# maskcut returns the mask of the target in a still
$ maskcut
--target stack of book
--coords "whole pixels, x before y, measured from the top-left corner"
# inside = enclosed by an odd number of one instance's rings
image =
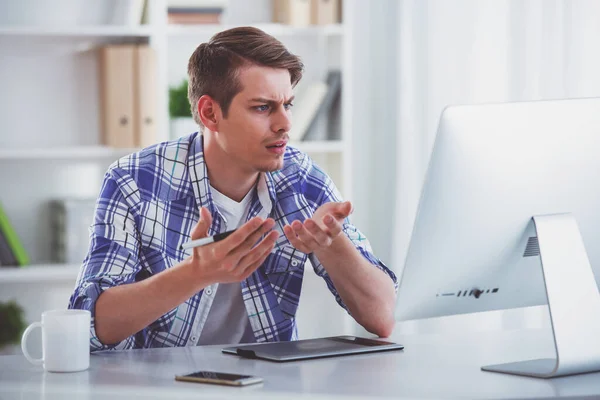
[[[29,258],[15,231],[1,205],[0,206],[0,266],[24,266],[29,264]]]
[[[168,22],[171,24],[217,24],[221,22],[221,16],[226,6],[227,0],[168,0]]]
[[[315,137],[318,119],[327,117],[330,114],[334,105],[341,95],[341,71],[336,69],[328,71],[327,76],[325,81],[318,80],[310,83],[309,86],[299,93],[293,110],[292,117],[293,123],[289,136],[291,141],[298,142],[312,136],[313,139],[324,140],[331,139],[327,137]]]
[[[50,202],[50,212],[52,236],[52,249],[51,258],[53,262],[71,264],[81,264],[87,254],[89,245],[89,228],[93,221],[96,201],[94,198],[86,199],[68,198],[66,199],[57,199]]]
[[[146,147],[157,142],[157,96],[158,92],[157,81],[157,57],[153,48],[147,45],[121,44],[119,45],[107,45],[98,49],[99,59],[101,122],[102,143],[107,146],[115,148],[135,148]]]
[[[296,26],[321,25],[336,24],[341,22],[341,0],[273,0],[273,22]]]

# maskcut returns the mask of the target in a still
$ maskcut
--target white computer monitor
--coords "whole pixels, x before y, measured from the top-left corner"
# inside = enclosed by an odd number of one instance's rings
[[[576,340],[580,330],[586,329],[596,335],[594,342],[600,338],[600,297],[597,286],[600,281],[600,99],[578,99],[446,107],[442,113],[421,196],[397,297],[396,319],[400,321],[548,304],[550,298],[552,324],[556,341],[569,342]],[[538,376],[553,376],[581,369],[580,349],[566,351],[564,358],[575,351],[575,367],[561,371],[556,360],[511,366],[507,372]],[[584,318],[574,319],[568,312],[588,314],[594,326],[580,326]],[[597,350],[586,369],[600,370],[600,348]]]

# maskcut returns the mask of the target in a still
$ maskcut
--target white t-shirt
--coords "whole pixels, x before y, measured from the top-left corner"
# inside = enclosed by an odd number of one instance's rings
[[[198,341],[198,345],[219,344],[248,343],[256,342],[251,328],[249,318],[242,297],[240,283],[227,283],[218,285],[212,305]],[[213,200],[226,221],[226,230],[233,230],[244,224],[247,218],[255,188],[251,190],[239,203],[222,194],[211,186],[210,188]]]

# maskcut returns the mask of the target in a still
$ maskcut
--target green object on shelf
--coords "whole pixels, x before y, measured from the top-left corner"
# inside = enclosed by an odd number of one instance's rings
[[[0,203],[0,228],[13,254],[16,259],[19,266],[24,266],[29,264],[29,257],[26,251],[17,235]]]
[[[7,303],[0,303],[0,348],[10,344],[19,344],[21,337],[26,325],[23,315],[23,310],[16,302],[12,301]]]
[[[188,117],[192,117],[190,104],[188,98],[188,82],[185,78],[180,85],[173,87],[169,88],[169,110],[170,118]]]

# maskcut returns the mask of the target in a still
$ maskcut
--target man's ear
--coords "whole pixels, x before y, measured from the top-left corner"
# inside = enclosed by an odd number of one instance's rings
[[[214,99],[208,95],[203,95],[199,100],[197,105],[197,109],[199,117],[203,125],[208,129],[212,131],[218,131],[218,123],[220,119],[221,113],[220,107]]]

